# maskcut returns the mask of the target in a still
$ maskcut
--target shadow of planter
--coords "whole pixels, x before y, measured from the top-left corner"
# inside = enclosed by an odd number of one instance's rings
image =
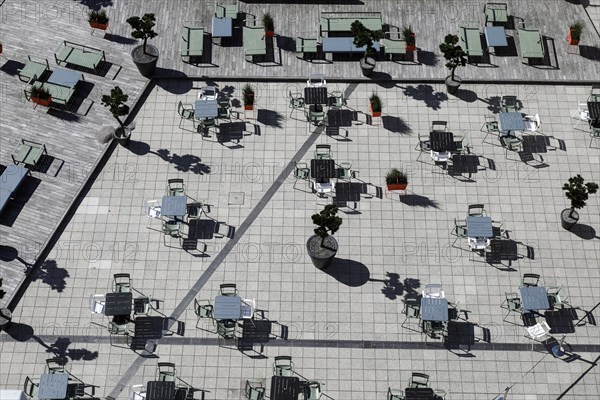
[[[352,287],[358,287],[364,285],[370,279],[370,270],[363,264],[352,260],[335,258],[331,263],[329,267],[322,270],[326,273],[331,276],[344,285]]]

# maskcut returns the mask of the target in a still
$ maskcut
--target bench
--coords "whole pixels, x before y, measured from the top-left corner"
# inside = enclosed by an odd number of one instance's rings
[[[320,35],[324,37],[324,33],[337,32],[351,32],[351,26],[354,21],[358,20],[368,29],[375,31],[376,30],[381,30],[383,25],[382,22],[381,13],[377,12],[330,12],[326,13],[321,13],[320,20]]]
[[[22,139],[15,150],[11,155],[14,164],[17,165],[20,163],[31,166],[35,166],[39,161],[43,155],[47,153],[45,145],[37,143]]]
[[[243,26],[243,44],[245,56],[247,60],[249,56],[251,57],[257,55],[266,55],[266,43],[264,39],[264,27],[260,26]]]
[[[297,37],[296,40],[296,51],[297,57],[303,59],[308,55],[316,54],[318,51],[317,46],[318,48],[318,43],[317,39],[311,39],[307,38]]]
[[[28,168],[16,165],[10,165],[5,170],[0,177],[0,213],[4,210],[10,199],[14,199],[14,194],[25,179],[29,172]]]
[[[474,28],[460,27],[459,32],[460,44],[463,48],[468,57],[483,57],[483,50],[481,45],[481,41],[480,32],[478,28]]]
[[[28,60],[26,64],[23,69],[19,72],[18,76],[21,81],[29,83],[33,82],[41,78],[44,73],[49,70],[49,65],[47,60],[44,60],[44,62],[39,62],[31,59],[31,56],[28,56]]]
[[[231,4],[225,5],[215,4],[215,17],[220,18],[230,17],[234,20],[236,20],[238,15],[239,10],[239,6],[237,2],[237,0],[235,4]]]
[[[404,39],[396,38],[382,38],[382,44],[384,48],[385,55],[390,55],[390,60],[394,60],[399,57],[394,56],[402,56],[402,57],[406,55],[406,42]]]
[[[521,55],[523,59],[527,58],[528,62],[532,59],[543,59],[545,55],[544,47],[542,42],[542,38],[538,29],[518,29],[518,36],[521,49]]]
[[[489,21],[493,24],[506,25],[508,22],[508,17],[507,4],[503,3],[487,3],[484,7],[485,20],[486,26]]]
[[[180,49],[182,58],[185,61],[189,61],[191,57],[201,57],[203,53],[204,33],[204,29],[199,27],[192,27],[184,26],[183,29],[181,39],[181,47]]]
[[[58,52],[54,54],[56,62],[60,65],[67,64],[78,66],[97,72],[99,66],[101,62],[106,60],[104,51],[102,50],[66,41],[65,40]]]

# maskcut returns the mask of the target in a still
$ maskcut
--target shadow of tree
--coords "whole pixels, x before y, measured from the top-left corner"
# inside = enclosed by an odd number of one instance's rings
[[[433,52],[423,50],[419,50],[417,54],[417,58],[419,63],[424,64],[422,65],[434,66],[438,64],[438,56]]]
[[[70,276],[67,270],[63,268],[59,268],[55,260],[45,260],[39,269],[34,271],[32,280],[35,281],[41,279],[43,283],[49,285],[52,290],[55,290],[60,293],[65,289],[66,285],[66,279]]]
[[[80,4],[86,6],[91,10],[98,10],[103,7],[108,7],[113,5],[113,0],[78,0]]]
[[[276,111],[264,109],[259,109],[257,113],[257,121],[269,126],[277,127],[278,128],[282,128],[282,123],[284,116]]]
[[[487,109],[492,113],[496,114],[500,112],[501,98],[500,96],[492,96],[492,97],[481,99],[483,98],[479,98],[479,100],[483,102],[488,104],[488,105]]]
[[[96,351],[92,352],[86,349],[81,348],[79,349],[67,349],[72,343],[69,338],[59,337],[54,343],[47,347],[46,352],[51,353],[58,357],[65,358],[69,358],[72,360],[81,360],[86,361],[93,360],[97,358],[99,353]]]
[[[400,202],[410,206],[417,206],[425,208],[430,207],[439,208],[438,203],[434,200],[432,200],[425,196],[418,195],[413,193],[413,194],[400,195],[399,198]]]
[[[404,95],[408,96],[416,100],[425,102],[426,106],[434,110],[438,110],[441,106],[441,102],[449,100],[447,94],[442,92],[434,92],[432,85],[421,84],[417,86],[412,86],[402,87]]]
[[[190,154],[183,155],[181,156],[175,153],[171,154],[169,150],[165,149],[160,149],[155,152],[149,152],[157,155],[165,161],[170,163],[174,165],[176,170],[183,172],[192,172],[199,175],[208,174],[212,171],[210,166],[200,162],[201,160],[198,156]]]
[[[383,282],[384,286],[381,290],[387,299],[395,300],[405,294],[405,297],[417,297],[419,293],[416,289],[420,287],[420,280],[412,278],[405,278],[401,283],[399,274],[391,272],[386,272],[386,280],[369,279],[372,281]]]
[[[368,280],[369,282],[370,273],[367,267],[363,264],[352,260],[346,259],[334,258],[329,267],[323,269],[323,271],[337,280],[341,283],[353,287],[363,286]]]

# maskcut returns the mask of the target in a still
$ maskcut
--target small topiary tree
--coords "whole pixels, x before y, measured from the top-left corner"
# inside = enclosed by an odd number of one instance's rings
[[[380,40],[383,36],[382,30],[376,30],[374,31],[366,28],[359,20],[355,20],[351,25],[351,30],[354,36],[353,44],[357,47],[361,47],[366,46],[366,50],[363,58],[366,63],[366,57],[374,57],[375,53],[373,46],[373,42]]]
[[[565,195],[571,202],[569,217],[572,218],[575,209],[580,209],[585,206],[590,194],[596,193],[599,187],[596,183],[592,182],[584,183],[584,178],[579,174],[574,177],[569,178],[568,183],[563,184],[562,190],[566,191]]]
[[[141,18],[136,16],[128,18],[126,21],[132,28],[133,30],[131,33],[132,37],[143,40],[143,52],[146,53],[147,40],[156,37],[157,33],[153,29],[155,25],[155,15],[152,13],[147,13]]]
[[[317,228],[314,229],[315,234],[321,238],[321,247],[324,247],[324,242],[327,237],[331,234],[332,235],[337,232],[340,227],[342,223],[342,219],[336,215],[338,211],[338,207],[332,204],[328,204],[330,205],[326,205],[322,211],[311,216],[313,223],[317,225]]]
[[[120,117],[126,116],[130,112],[129,106],[125,104],[128,99],[128,95],[124,93],[120,87],[117,86],[111,89],[110,95],[103,95],[101,99],[102,104],[107,107],[113,116],[118,122],[121,129],[122,136],[125,136],[126,130],[123,122]]]
[[[443,54],[445,59],[447,60],[446,67],[450,69],[451,73],[451,79],[455,81],[455,71],[458,66],[465,66],[467,61],[466,54],[460,45],[458,45],[459,39],[457,35],[447,34],[444,41],[445,42],[439,45],[440,50]]]

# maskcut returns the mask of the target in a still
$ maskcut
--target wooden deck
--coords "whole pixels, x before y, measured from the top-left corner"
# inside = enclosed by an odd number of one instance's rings
[[[8,303],[76,198],[106,148],[95,139],[102,126],[116,126],[115,122],[100,102],[100,96],[118,84],[130,97],[129,105],[133,106],[147,82],[137,71],[130,58],[130,51],[138,42],[131,39],[129,25],[124,21],[130,16],[151,12],[156,13],[158,37],[149,41],[161,50],[158,75],[171,77],[303,78],[312,73],[322,73],[331,78],[362,79],[358,61],[310,62],[298,59],[293,51],[296,36],[317,37],[320,11],[381,11],[385,24],[400,27],[411,25],[417,34],[418,63],[379,62],[376,79],[441,80],[448,74],[437,48],[446,33],[457,33],[459,24],[466,19],[483,27],[483,1],[406,1],[386,0],[359,2],[344,5],[309,2],[278,3],[240,2],[240,20],[245,13],[255,15],[259,19],[268,10],[274,17],[277,36],[273,40],[270,55],[265,62],[251,63],[244,60],[240,27],[235,29],[234,39],[220,46],[210,44],[211,38],[206,35],[204,63],[197,65],[183,63],[179,54],[179,37],[183,24],[192,21],[210,31],[214,2],[196,0],[116,2],[108,8],[111,19],[108,34],[96,30],[92,36],[86,17],[89,2],[61,1],[6,0],[0,4],[0,34],[6,58],[0,58],[0,165],[12,164],[10,154],[21,139],[44,143],[49,151],[41,171],[34,172],[21,188],[18,197],[4,212],[0,219],[0,274],[4,279],[4,289],[8,294],[1,303]],[[566,33],[571,21],[582,20],[592,25],[583,7],[559,0],[535,1],[508,1],[510,14],[525,19],[527,27],[539,28],[550,51],[548,61],[553,67],[525,66],[518,54],[518,39],[509,39],[513,54],[490,57],[490,63],[459,69],[458,74],[465,80],[508,82],[597,81],[600,74],[600,37],[591,26],[587,27],[577,54],[567,54]],[[53,71],[57,67],[53,54],[65,40],[105,50],[107,59],[99,75],[83,72],[85,81],[79,83],[78,98],[68,112],[35,108],[25,99],[23,90],[27,85],[18,79],[17,72],[26,63],[28,55],[48,60]],[[142,134],[134,131],[134,140]]]

